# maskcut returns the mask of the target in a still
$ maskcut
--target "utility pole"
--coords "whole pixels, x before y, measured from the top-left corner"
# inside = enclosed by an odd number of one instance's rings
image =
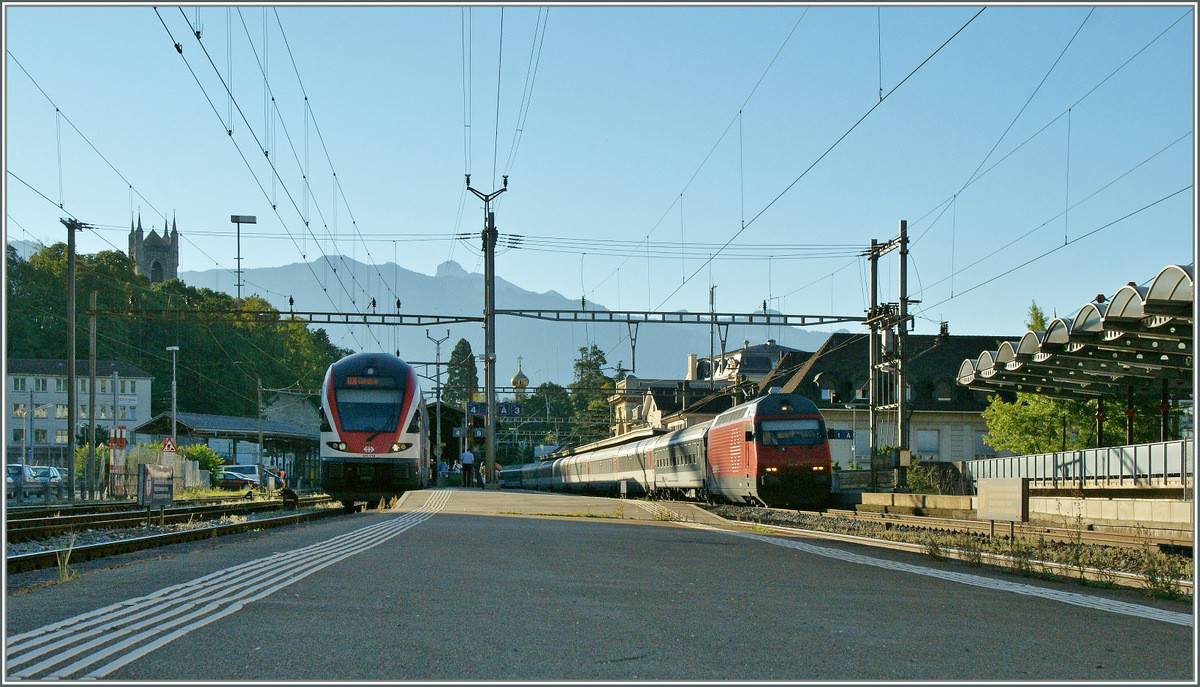
[[[712,388],[712,384],[715,378],[714,339],[715,314],[714,305],[714,298],[715,284],[710,286],[709,300],[710,310],[710,338],[709,379],[710,383],[709,388],[711,392]]]
[[[495,433],[496,411],[495,386],[495,276],[494,271],[495,245],[498,232],[495,227],[494,215],[490,210],[490,201],[507,190],[507,174],[502,177],[503,187],[488,194],[481,193],[470,186],[470,175],[466,174],[467,189],[485,203],[485,227],[483,233],[483,247],[485,255],[485,301],[484,316],[485,338],[485,380],[486,417],[485,440],[486,468],[488,476],[493,473],[495,461]]]
[[[449,330],[446,331],[446,336],[440,339],[434,339],[429,334],[428,328],[426,331],[427,338],[435,343],[436,351],[435,355],[436,395],[437,408],[436,413],[436,428],[437,440],[435,444],[435,465],[434,474],[430,476],[436,481],[439,472],[443,456],[442,441],[440,377],[441,370],[440,365],[440,345],[449,338],[450,334]]]
[[[75,503],[75,452],[76,448],[75,425],[78,415],[76,403],[76,320],[75,285],[75,232],[87,227],[84,223],[72,218],[59,220],[68,230],[67,254],[68,262],[68,367],[67,371],[68,393],[67,401],[69,418],[68,422],[67,453],[69,457],[67,461],[68,483],[68,503]]]
[[[877,414],[879,410],[896,408],[897,415],[896,455],[892,456],[892,465],[897,471],[896,488],[906,487],[906,472],[899,462],[899,456],[908,449],[908,405],[906,397],[905,360],[906,333],[911,319],[908,313],[908,304],[920,302],[907,297],[907,262],[908,252],[907,221],[899,220],[899,236],[883,244],[873,239],[868,254],[870,262],[871,306],[866,323],[870,329],[869,345],[870,375],[869,403],[870,445],[872,465],[871,474],[871,488],[878,487],[874,457],[877,450],[876,438]],[[900,249],[899,282],[899,303],[878,304],[878,258],[894,249]],[[895,372],[894,401],[885,404],[879,402],[880,383],[879,372],[886,368]],[[880,354],[879,330],[891,331],[894,326],[896,332],[895,343],[892,353],[885,361]]]
[[[268,485],[273,484],[273,478],[267,479],[263,470],[263,429],[262,425],[263,421],[262,388],[261,378],[256,379],[257,402],[256,409],[257,413],[258,433],[258,468],[257,472],[261,485],[267,486],[267,493],[270,494],[270,489]]]
[[[97,308],[97,292],[93,290],[89,295],[89,308],[92,314],[89,314],[89,399],[88,425],[89,429],[88,440],[87,463],[85,470],[86,488],[87,498],[91,499],[93,494],[95,482],[95,440],[96,362],[96,320],[94,312]],[[113,412],[115,417],[116,407],[114,403]]]

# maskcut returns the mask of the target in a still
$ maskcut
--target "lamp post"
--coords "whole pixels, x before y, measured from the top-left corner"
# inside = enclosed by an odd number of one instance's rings
[[[167,346],[166,350],[172,352],[172,385],[171,389],[172,405],[172,442],[178,449],[177,436],[177,405],[176,362],[176,355],[179,350],[179,346]]]
[[[449,338],[450,334],[449,330],[446,331],[446,336],[440,339],[435,339],[429,335],[429,331],[427,328],[426,333],[428,339],[435,343],[436,351],[435,355],[436,395],[437,406],[436,415],[436,427],[437,439],[435,445],[435,469],[431,477],[435,482],[440,470],[442,459],[442,442],[440,376],[441,371],[440,364],[440,345]]]
[[[240,215],[231,215],[231,221],[237,225],[237,267],[236,272],[238,277],[237,284],[237,310],[241,311],[241,294],[242,278],[240,240],[240,228],[241,224],[256,224],[256,216]]]
[[[29,407],[25,414],[26,416],[26,432],[22,439],[22,450],[20,460],[21,469],[20,476],[17,486],[17,495],[18,503],[23,503],[26,460],[26,440],[28,440],[31,449],[33,444],[31,435],[32,429],[32,418],[36,411],[44,408],[48,408],[55,404],[45,404],[38,406],[34,406],[33,401],[33,391],[30,389],[30,402]],[[70,427],[70,420],[68,424]]]

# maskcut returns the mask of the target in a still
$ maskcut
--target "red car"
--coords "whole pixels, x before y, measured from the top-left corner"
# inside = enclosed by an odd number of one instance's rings
[[[238,491],[246,489],[253,489],[258,487],[258,483],[249,476],[233,472],[226,471],[218,472],[217,479],[217,484],[218,488]]]

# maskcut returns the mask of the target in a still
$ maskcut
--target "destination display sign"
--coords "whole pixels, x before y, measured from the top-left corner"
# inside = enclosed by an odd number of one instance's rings
[[[376,377],[348,376],[345,380],[345,386],[361,386],[390,387],[395,387],[395,379],[392,377]]]

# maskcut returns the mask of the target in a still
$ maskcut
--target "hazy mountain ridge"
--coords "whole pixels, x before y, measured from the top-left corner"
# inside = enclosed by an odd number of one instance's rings
[[[343,256],[332,256],[305,263],[244,270],[242,296],[259,295],[285,313],[291,296],[296,311],[329,312],[370,312],[370,296],[361,296],[363,289],[376,299],[376,313],[396,313],[395,300],[400,299],[400,314],[481,316],[483,307],[483,274],[466,271],[459,263],[449,260],[438,265],[433,276],[416,272],[389,262],[374,267]],[[573,380],[573,363],[580,347],[597,344],[613,368],[620,362],[627,371],[636,362],[634,374],[643,378],[684,378],[688,352],[707,357],[710,349],[708,326],[675,324],[642,324],[637,331],[636,361],[632,357],[625,323],[566,323],[505,316],[497,318],[497,384],[506,387],[518,368],[517,356],[532,387],[549,380],[564,385]],[[397,351],[405,360],[433,362],[436,348],[426,335],[438,338],[451,334],[440,346],[443,363],[459,339],[466,338],[477,355],[484,351],[482,323],[405,326],[323,325],[334,344],[357,350]],[[730,350],[740,348],[746,339],[755,344],[774,337],[781,345],[811,351],[819,347],[829,334],[792,327],[768,328],[731,326],[725,347]],[[497,276],[496,283],[496,309],[578,310],[580,302],[552,290],[535,294]],[[180,272],[179,278],[189,285],[236,294],[236,278],[226,270]],[[604,306],[588,301],[587,310],[608,311]],[[720,343],[714,336],[712,346],[719,353]],[[482,383],[483,364],[478,364]],[[361,294],[352,299],[347,292]]]

